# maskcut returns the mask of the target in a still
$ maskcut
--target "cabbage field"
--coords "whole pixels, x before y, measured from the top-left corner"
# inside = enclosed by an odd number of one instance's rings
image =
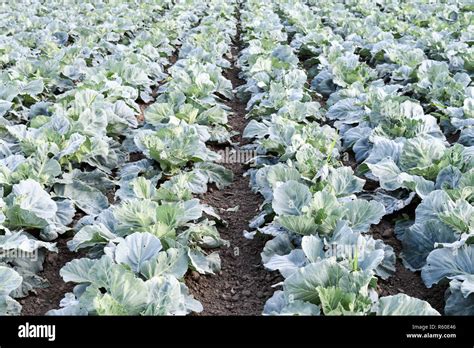
[[[32,0],[2,3],[0,23],[0,315],[8,315],[406,315],[474,315],[474,5],[468,0],[437,1],[245,0],[69,1]]]

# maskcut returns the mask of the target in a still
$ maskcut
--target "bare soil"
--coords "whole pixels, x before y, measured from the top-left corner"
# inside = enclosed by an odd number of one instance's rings
[[[27,315],[38,316],[43,315],[50,310],[59,308],[59,304],[65,293],[71,292],[75,284],[71,283],[65,283],[59,273],[60,269],[68,262],[72,260],[83,256],[81,253],[71,252],[68,248],[66,244],[70,238],[61,236],[56,240],[59,253],[48,252],[45,261],[43,265],[44,269],[38,275],[48,280],[50,285],[45,288],[37,288],[26,297],[17,301],[23,306],[22,315]]]
[[[204,277],[196,272],[190,272],[185,279],[191,293],[203,304],[204,310],[200,315],[260,315],[263,309],[264,304],[273,292],[271,285],[280,282],[280,276],[274,272],[270,273],[262,267],[260,253],[263,249],[265,241],[260,239],[249,240],[243,237],[243,231],[247,229],[249,220],[257,214],[261,198],[249,190],[247,179],[242,176],[244,169],[239,165],[226,166],[234,171],[235,179],[234,184],[223,190],[214,190],[204,195],[203,201],[218,209],[221,215],[228,223],[228,227],[218,227],[221,237],[229,241],[229,247],[220,249],[219,253],[221,260],[222,268],[219,274]],[[236,207],[237,205],[241,208],[236,212],[219,210]]]
[[[397,256],[396,265],[396,273],[386,280],[380,278],[378,282],[378,292],[380,296],[387,296],[402,293],[427,301],[434,308],[443,314],[444,309],[444,294],[448,285],[436,285],[431,288],[426,287],[421,278],[420,272],[413,272],[405,268],[399,255],[402,249],[401,242],[394,236],[394,223],[389,217],[385,217],[378,225],[372,227],[371,232],[375,239],[382,239],[387,244],[392,246]]]

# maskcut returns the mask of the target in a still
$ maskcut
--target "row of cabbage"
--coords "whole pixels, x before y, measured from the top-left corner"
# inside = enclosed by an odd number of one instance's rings
[[[344,150],[352,149],[358,164],[357,173],[379,183],[380,188],[364,197],[385,203],[391,201],[394,207],[390,212],[398,210],[409,204],[417,195],[422,201],[416,209],[415,220],[403,219],[397,222],[396,233],[403,246],[402,258],[406,267],[413,271],[421,270],[422,278],[427,286],[451,280],[446,296],[445,314],[473,315],[474,296],[471,290],[474,271],[474,248],[470,246],[474,223],[474,208],[472,204],[474,155],[472,127],[474,89],[471,84],[473,58],[471,9],[466,5],[428,4],[408,5],[344,4],[332,1],[309,8],[306,4],[282,2],[280,8],[286,19],[287,30],[293,34],[291,44],[299,53],[312,75],[312,88],[328,99],[326,117],[333,122],[342,138]],[[450,144],[446,138],[455,139],[454,133],[460,140]]]
[[[67,245],[73,252],[87,247],[89,257],[70,262],[61,271],[64,280],[80,283],[61,303],[62,308],[50,314],[151,314],[184,313],[201,310],[200,304],[189,296],[181,280],[189,265],[201,272],[211,272],[219,267],[218,255],[205,253],[201,247],[216,246],[222,243],[211,221],[190,222],[201,218],[204,212],[217,217],[213,210],[192,197],[193,193],[205,192],[207,183],[214,182],[219,186],[230,183],[231,173],[213,163],[219,157],[204,146],[210,138],[229,139],[225,126],[227,112],[213,92],[230,96],[231,84],[220,75],[221,69],[206,61],[226,51],[235,29],[220,30],[217,41],[220,51],[205,39],[211,30],[211,23],[222,29],[225,20],[232,21],[232,2],[216,1],[211,4],[192,2],[177,4],[164,1],[136,6],[129,4],[77,4],[67,9],[58,3],[16,4],[1,25],[14,27],[3,37],[2,106],[2,155],[0,161],[2,193],[2,310],[2,314],[18,314],[22,307],[11,297],[25,297],[34,287],[45,286],[45,280],[36,275],[42,268],[45,250],[57,251],[54,239],[73,228],[76,235]],[[146,124],[139,124],[140,104],[153,101],[152,89],[160,81],[158,105],[145,111]],[[183,58],[165,75],[163,67],[179,44]],[[24,87],[32,84],[39,88],[36,94],[24,93]],[[18,22],[28,16],[26,30],[20,30]],[[14,55],[14,48],[21,48],[22,55]],[[160,118],[160,111],[168,117]],[[131,10],[137,16],[128,16]]]
[[[223,98],[232,98],[232,84],[221,75],[228,62],[221,58],[230,49],[231,37],[235,35],[234,6],[232,2],[217,1],[203,5],[204,9],[198,25],[191,29],[180,39],[181,44],[178,61],[168,70],[169,78],[161,85],[155,102],[145,110],[145,124],[137,130],[129,133],[123,143],[127,153],[142,153],[146,158],[125,164],[118,173],[117,203],[95,215],[84,216],[76,225],[77,232],[69,244],[72,251],[88,247],[90,257],[74,260],[66,265],[60,272],[64,280],[78,283],[73,292],[66,294],[59,310],[50,311],[49,314],[150,315],[179,315],[202,311],[202,305],[188,294],[183,278],[189,268],[203,274],[215,273],[220,270],[220,259],[216,252],[208,254],[205,250],[222,246],[225,242],[220,238],[214,222],[205,217],[220,218],[211,208],[192,196],[206,192],[209,182],[221,187],[232,182],[232,173],[214,162],[220,157],[206,147],[206,141],[227,142],[231,134],[225,129],[229,111],[223,103]]]
[[[343,165],[341,158],[341,139],[336,129],[324,123],[324,111],[318,102],[312,100],[312,93],[306,88],[308,76],[299,66],[299,60],[294,50],[288,43],[288,35],[277,12],[280,8],[278,2],[247,1],[241,13],[244,47],[239,60],[246,83],[238,89],[239,96],[246,100],[250,121],[244,132],[245,137],[255,139],[254,144],[259,155],[255,158],[257,167],[249,171],[251,186],[264,197],[262,212],[251,221],[250,226],[257,231],[244,233],[251,239],[257,232],[274,237],[267,242],[261,255],[265,267],[270,270],[278,270],[284,278],[282,289],[275,292],[265,305],[263,315],[350,315],[439,314],[427,302],[401,294],[379,298],[376,291],[378,278],[387,279],[395,272],[395,254],[391,247],[367,234],[372,224],[376,225],[393,205],[356,196],[362,193],[365,180],[355,176],[351,168]]]
[[[125,153],[119,151],[118,135],[114,128],[121,129],[136,125],[133,109],[139,110],[136,100],[140,91],[149,88],[154,79],[163,77],[160,59],[173,49],[169,42],[164,40],[161,49],[147,54],[140,52],[149,35],[145,27],[159,26],[153,19],[166,11],[161,4],[142,8],[143,21],[126,19],[126,7],[105,6],[86,16],[93,8],[89,5],[76,5],[65,10],[60,2],[47,5],[35,2],[10,4],[10,10],[2,15],[1,58],[2,66],[0,91],[1,149],[0,163],[1,207],[1,234],[2,267],[1,314],[18,314],[22,307],[8,295],[25,298],[33,288],[47,286],[46,281],[36,274],[42,269],[46,249],[56,253],[56,245],[49,242],[68,230],[75,214],[75,206],[87,212],[96,212],[108,204],[105,192],[112,185],[106,174],[126,159]],[[118,71],[107,76],[100,66],[120,62],[119,53],[125,46],[120,41],[136,35],[136,49],[125,54],[138,61],[136,66],[131,64],[127,70]],[[101,169],[88,172],[78,170],[83,165]],[[143,65],[149,65],[149,77],[141,72]],[[142,75],[133,83],[125,76]],[[98,93],[85,86],[99,85]],[[99,35],[94,33],[93,27],[98,28]],[[48,242],[36,240],[39,230],[39,238]],[[98,180],[95,185],[90,179]]]

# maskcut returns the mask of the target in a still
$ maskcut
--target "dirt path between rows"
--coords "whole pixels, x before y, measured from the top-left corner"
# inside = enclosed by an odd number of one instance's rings
[[[212,190],[203,195],[202,200],[215,208],[222,217],[229,224],[225,227],[218,227],[221,236],[230,242],[229,247],[219,249],[222,268],[220,273],[213,276],[200,276],[197,272],[193,272],[186,277],[186,283],[194,297],[202,303],[204,310],[200,315],[261,315],[265,302],[274,293],[271,285],[277,283],[280,278],[276,272],[269,272],[262,267],[260,254],[266,241],[258,237],[252,240],[246,239],[243,235],[243,231],[248,229],[249,221],[258,213],[262,198],[250,190],[248,178],[243,176],[248,167],[241,163],[223,165],[234,172],[234,183],[222,190]],[[245,103],[236,98],[226,104],[232,108],[232,114],[229,118],[229,124],[233,130],[239,132],[232,140],[241,146],[245,144],[241,135],[247,123],[245,116]],[[232,83],[234,89],[245,82],[239,78],[240,69],[234,65],[241,48],[240,35],[240,26],[231,53],[232,68],[226,71],[225,75]],[[239,206],[238,211],[227,211],[225,210]]]
[[[400,256],[402,249],[402,243],[394,236],[394,221],[389,217],[384,217],[379,224],[371,228],[371,234],[376,239],[382,239],[388,245],[392,246],[396,255],[396,272],[386,280],[379,278],[378,283],[378,292],[380,296],[388,296],[403,293],[416,298],[427,301],[431,306],[442,314],[444,313],[444,294],[447,288],[447,284],[443,285],[435,285],[431,288],[427,288],[422,280],[420,272],[412,272],[404,266]]]
[[[48,281],[49,286],[45,288],[35,288],[27,297],[17,300],[22,306],[22,310],[21,314],[27,316],[29,315],[34,316],[45,315],[47,311],[59,308],[59,304],[65,293],[72,292],[75,283],[65,283],[59,273],[60,269],[68,262],[74,259],[82,257],[82,253],[71,252],[68,248],[66,244],[70,237],[60,236],[53,242],[57,242],[58,253],[48,252],[43,265],[43,270],[38,275]]]

